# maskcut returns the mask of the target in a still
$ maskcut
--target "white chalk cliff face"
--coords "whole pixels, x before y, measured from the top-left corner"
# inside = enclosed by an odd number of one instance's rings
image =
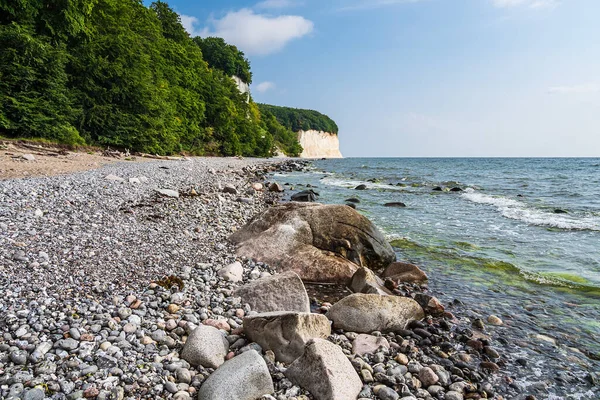
[[[237,86],[240,93],[244,94],[248,94],[247,102],[249,101],[250,91],[249,84],[243,81],[242,80],[242,79],[237,76],[233,75],[231,78],[233,79]]]
[[[302,158],[343,158],[339,148],[339,139],[337,134],[326,132],[313,130],[303,131],[302,130],[297,133],[299,142],[303,148],[301,155]]]

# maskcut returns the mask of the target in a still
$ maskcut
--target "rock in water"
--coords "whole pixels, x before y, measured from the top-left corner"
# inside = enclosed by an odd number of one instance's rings
[[[396,281],[413,283],[416,282],[422,282],[428,280],[427,275],[417,266],[413,264],[402,262],[394,262],[387,267],[384,271],[382,275],[385,278],[390,278]]]
[[[406,207],[406,204],[402,202],[390,202],[383,205],[386,207],[400,207],[398,208]]]
[[[198,400],[256,400],[263,396],[274,392],[273,382],[266,363],[262,357],[254,350],[249,350],[227,361],[208,377],[198,391]]]
[[[356,185],[355,190],[366,190],[367,188],[367,186],[365,184],[361,184],[357,186]]]
[[[289,364],[302,355],[306,343],[312,338],[327,338],[331,333],[330,321],[322,314],[287,312],[269,312],[255,315],[244,318],[244,332],[249,339],[257,343],[265,350],[273,350],[277,360]]]
[[[291,271],[280,274],[262,278],[238,288],[235,292],[235,297],[241,297],[243,303],[248,303],[252,310],[259,312],[284,311],[310,312],[310,302],[306,290],[302,281],[296,273]]]
[[[229,348],[229,343],[223,334],[217,329],[211,326],[200,325],[189,336],[181,352],[181,358],[185,360],[194,366],[202,365],[203,367],[216,368],[223,364]]]
[[[319,196],[320,195],[316,192],[312,190],[306,190],[299,192],[292,195],[291,198],[292,201],[303,202],[313,202],[317,200]]]
[[[338,346],[324,339],[312,339],[306,346],[303,355],[291,364],[285,372],[287,378],[310,392],[316,400],[343,400],[356,399],[362,388],[362,382],[349,360]]]
[[[283,192],[284,190],[284,189],[279,183],[275,182],[274,182],[270,184],[269,189],[270,192]]]
[[[284,271],[295,271],[305,282],[348,283],[360,265],[375,269],[382,269],[395,260],[395,254],[387,241],[382,234],[368,219],[349,207],[342,205],[327,205],[295,202],[272,207],[257,216],[247,225],[234,233],[229,239],[237,246],[237,254],[265,262]]]
[[[370,333],[375,331],[388,332],[403,330],[410,321],[424,318],[424,312],[420,305],[412,299],[406,297],[390,296],[386,296],[374,294],[353,294],[340,300],[332,306],[326,315],[333,323],[334,328],[360,333]]]
[[[392,293],[384,286],[384,282],[371,271],[368,268],[362,267],[356,271],[352,278],[350,286],[353,292],[358,293],[365,293],[386,295]]]

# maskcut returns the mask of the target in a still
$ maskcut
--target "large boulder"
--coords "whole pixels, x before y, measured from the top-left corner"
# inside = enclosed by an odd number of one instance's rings
[[[188,362],[194,366],[202,365],[203,367],[216,368],[223,364],[229,348],[228,342],[224,335],[215,327],[204,325],[200,325],[190,334],[181,352],[181,358]]]
[[[388,332],[403,330],[410,321],[424,318],[424,312],[421,306],[415,301],[407,297],[379,295],[377,294],[361,294],[357,293],[343,298],[332,306],[326,315],[333,323],[334,328],[360,333],[370,333],[375,331]]]
[[[362,382],[352,365],[340,347],[324,339],[313,339],[306,345],[303,355],[291,364],[284,374],[294,383],[309,391],[316,400],[347,400],[356,399],[362,388]]]
[[[252,310],[259,312],[284,311],[310,312],[310,301],[302,281],[296,273],[291,271],[279,274],[262,278],[238,288],[234,293],[236,297],[241,297],[243,303],[248,303]]]
[[[428,278],[425,272],[424,272],[416,265],[404,262],[394,262],[387,267],[381,275],[385,278],[389,278],[396,281],[403,282],[410,282],[410,283],[426,281]]]
[[[273,350],[277,360],[289,364],[302,355],[306,343],[313,338],[327,338],[331,333],[330,321],[322,314],[287,312],[269,312],[250,316],[244,318],[244,332],[249,339],[257,343],[265,350]]]
[[[229,360],[211,374],[204,382],[198,392],[198,400],[256,400],[267,394],[272,394],[274,390],[273,382],[266,363],[262,357],[254,349],[243,353]]]
[[[385,295],[391,295],[391,293],[384,285],[383,280],[375,275],[372,271],[364,267],[360,267],[353,276],[351,280],[350,287],[354,293],[365,293]]]
[[[297,273],[303,280],[311,282],[340,283],[349,283],[355,271],[362,265],[375,270],[381,270],[395,260],[395,255],[391,247],[382,234],[368,219],[346,205],[324,205],[316,203],[305,203],[291,202],[268,209],[254,218],[250,223],[233,234],[230,239],[237,247],[237,254],[262,261],[285,271],[291,270]]]

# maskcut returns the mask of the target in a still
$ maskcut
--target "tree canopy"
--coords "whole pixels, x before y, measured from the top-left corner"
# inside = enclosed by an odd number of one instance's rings
[[[323,131],[338,134],[338,126],[333,120],[326,115],[313,110],[304,109],[300,109],[263,104],[258,104],[260,110],[264,113],[273,115],[279,123],[295,132],[302,130],[312,130]]]
[[[290,155],[298,155],[302,150],[290,125],[283,126],[277,115],[261,108],[239,92],[230,75],[236,75],[249,84],[252,78],[249,62],[237,48],[218,38],[190,38],[181,23],[180,17],[164,1],[155,1],[148,8],[139,0],[0,0],[0,134],[8,137],[43,138],[69,144],[91,144],[161,154],[184,152],[201,155],[224,155],[271,156],[277,146]]]

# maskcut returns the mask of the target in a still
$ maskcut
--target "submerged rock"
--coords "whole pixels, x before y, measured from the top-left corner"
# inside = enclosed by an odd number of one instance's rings
[[[421,306],[415,301],[407,297],[391,296],[386,296],[375,294],[353,294],[344,298],[333,305],[327,313],[326,316],[333,321],[333,327],[348,331],[360,333],[370,333],[375,331],[386,332],[393,332],[403,330],[410,321],[424,318],[424,312]]]
[[[389,202],[384,204],[384,207],[392,207],[401,208],[406,207],[406,204],[402,202]]]
[[[395,260],[395,254],[383,235],[368,219],[349,207],[341,205],[331,205],[296,203],[288,203],[268,209],[254,218],[250,223],[231,235],[230,239],[237,247],[237,254],[265,262],[284,271],[292,270],[307,282],[348,283],[360,265],[379,270]]]
[[[292,201],[303,202],[313,202],[317,201],[319,194],[316,192],[312,190],[305,190],[300,192],[299,192],[292,195],[291,198]]]

